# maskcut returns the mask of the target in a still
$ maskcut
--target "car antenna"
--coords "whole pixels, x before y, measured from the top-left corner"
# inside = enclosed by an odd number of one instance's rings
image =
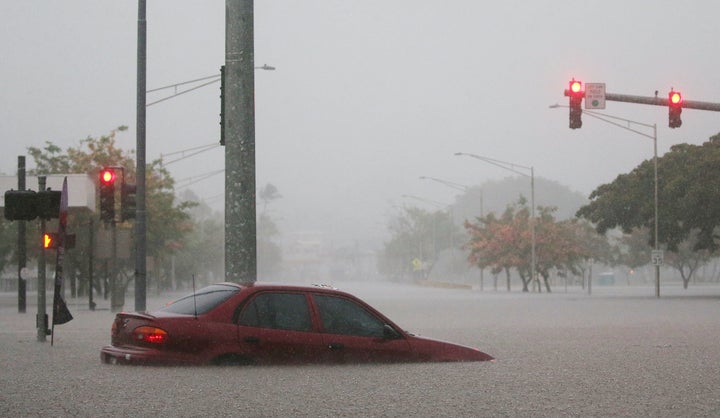
[[[197,308],[196,299],[195,280],[195,274],[192,275],[193,292],[194,312],[194,317],[196,321],[197,319]]]

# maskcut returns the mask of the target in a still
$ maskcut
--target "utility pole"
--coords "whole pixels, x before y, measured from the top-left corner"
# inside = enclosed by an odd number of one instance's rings
[[[136,250],[135,271],[135,311],[146,311],[146,278],[147,274],[146,261],[146,124],[146,0],[138,0],[138,7],[137,69],[137,76],[136,109],[137,113],[136,128],[136,202],[135,225],[135,246]]]
[[[226,0],[226,43],[225,78],[226,91],[223,97],[226,114],[223,125],[225,144],[225,275],[227,281],[247,283],[256,281],[257,264],[255,182],[255,127],[254,104],[254,0]]]
[[[18,313],[26,313],[26,280],[24,276],[25,274],[27,261],[26,246],[26,221],[18,221],[18,238],[17,242],[18,256]],[[18,156],[18,169],[17,173],[18,181],[18,190],[22,191],[25,190],[26,184],[26,175],[25,156]]]

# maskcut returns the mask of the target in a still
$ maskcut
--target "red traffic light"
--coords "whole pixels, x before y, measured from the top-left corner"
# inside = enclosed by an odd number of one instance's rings
[[[682,105],[683,101],[681,93],[671,90],[668,94],[668,101],[669,121],[668,126],[671,128],[677,128],[681,127],[682,123],[681,116],[683,104]]]
[[[113,185],[116,179],[116,174],[114,170],[105,168],[107,169],[100,170],[100,182],[105,185]]]
[[[672,90],[669,94],[669,101],[671,105],[678,105],[682,103],[682,97],[681,93],[673,91]]]
[[[570,92],[573,94],[577,94],[582,92],[582,84],[580,81],[572,80],[570,83]]]

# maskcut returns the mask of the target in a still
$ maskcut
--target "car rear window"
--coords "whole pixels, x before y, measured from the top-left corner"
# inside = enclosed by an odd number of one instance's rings
[[[164,307],[160,311],[189,315],[200,314],[205,314],[221,304],[235,294],[241,290],[237,287],[224,285],[212,285],[196,291],[194,298],[192,294],[177,300]]]

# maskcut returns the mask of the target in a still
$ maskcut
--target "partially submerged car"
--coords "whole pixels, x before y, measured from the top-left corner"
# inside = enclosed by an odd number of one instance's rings
[[[101,360],[106,364],[291,364],[316,363],[484,361],[493,360],[492,356],[473,348],[414,335],[403,330],[379,312],[353,295],[325,286],[300,286],[222,283],[209,286],[169,304],[155,312],[118,313],[112,325],[111,344],[101,349]]]

